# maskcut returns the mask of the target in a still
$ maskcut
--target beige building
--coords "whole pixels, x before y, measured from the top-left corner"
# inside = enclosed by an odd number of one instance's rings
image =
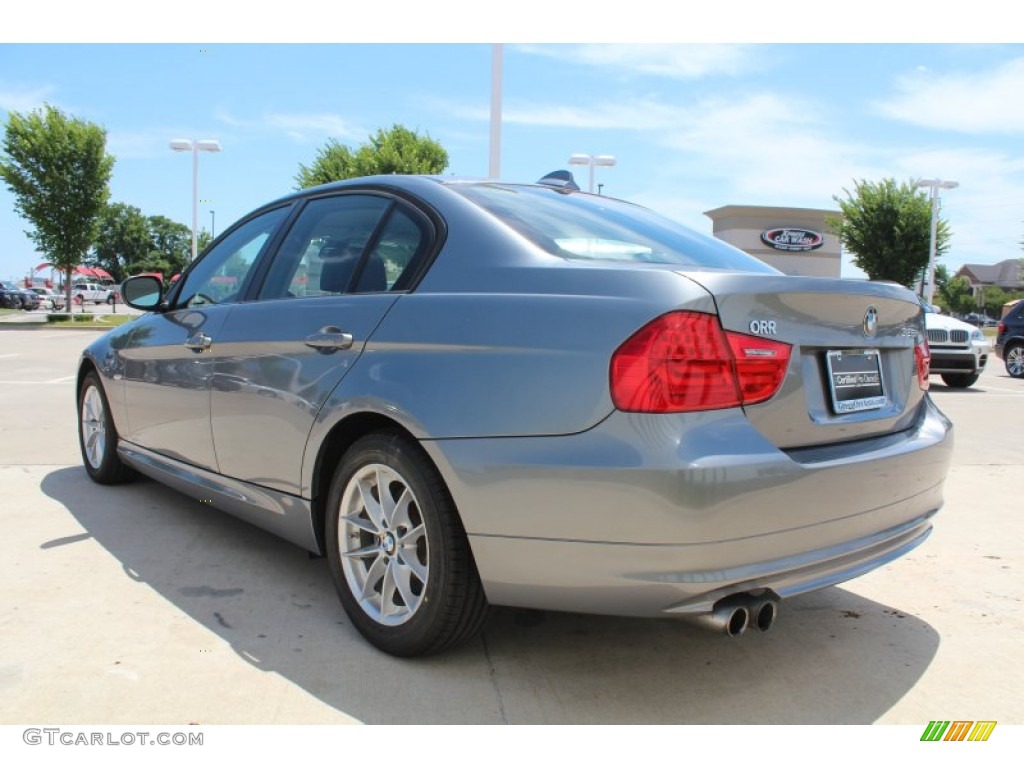
[[[787,274],[810,276],[839,277],[841,270],[841,248],[838,238],[829,232],[826,218],[840,215],[840,211],[798,208],[730,205],[704,212],[713,221],[713,235],[759,259]]]

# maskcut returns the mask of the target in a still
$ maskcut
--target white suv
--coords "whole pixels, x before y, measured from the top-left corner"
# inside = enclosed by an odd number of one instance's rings
[[[925,312],[926,327],[931,355],[931,374],[939,374],[946,385],[952,388],[966,388],[975,384],[986,364],[991,344],[980,329],[970,324],[939,313],[937,309],[922,302]]]

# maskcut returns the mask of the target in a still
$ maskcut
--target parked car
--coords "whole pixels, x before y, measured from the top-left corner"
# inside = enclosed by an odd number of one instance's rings
[[[66,299],[64,295],[48,288],[34,288],[30,289],[37,294],[43,307],[52,310],[63,310],[66,304]]]
[[[79,304],[90,302],[97,304],[105,303],[113,304],[117,298],[117,291],[111,286],[95,283],[75,283],[72,287],[72,293],[73,301]]]
[[[629,203],[561,188],[396,175],[346,181],[296,192],[260,208],[223,233],[167,292],[156,277],[134,276],[121,286],[125,302],[147,313],[105,335],[84,350],[77,381],[80,445],[86,472],[96,483],[122,483],[139,471],[326,557],[342,604],[358,631],[386,653],[408,656],[441,651],[476,634],[490,604],[568,611],[686,619],[730,635],[772,626],[781,599],[851,579],[904,554],[928,537],[952,454],[951,424],[928,397],[929,356],[922,309],[912,293],[896,285],[786,276],[739,250]]]
[[[992,345],[980,329],[968,323],[940,313],[926,302],[921,302],[926,312],[925,320],[931,357],[930,373],[940,375],[944,383],[951,388],[968,388],[975,384],[983,371]]]
[[[995,319],[980,313],[969,313],[962,318],[967,323],[979,328],[990,327],[996,327],[998,323]]]
[[[3,280],[0,284],[0,308],[13,309],[21,309],[23,305],[21,291],[15,284]]]
[[[995,351],[998,357],[1003,360],[1007,373],[1014,378],[1024,378],[1024,300],[1018,302],[1008,310],[997,326],[997,335],[995,343]]]
[[[40,301],[37,295],[33,292],[27,289],[21,287],[10,281],[3,281],[2,284],[5,292],[9,297],[5,305],[10,308],[32,310],[38,308]]]

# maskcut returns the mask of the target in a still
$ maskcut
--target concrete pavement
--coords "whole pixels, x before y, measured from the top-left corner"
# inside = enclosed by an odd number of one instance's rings
[[[1024,554],[1024,524],[1014,489],[1022,476],[1021,421],[1024,417],[1024,382],[1008,378],[995,358],[974,390],[948,390],[933,376],[933,398],[957,425],[956,459],[934,535],[911,555],[847,584],[786,601],[773,631],[730,640],[680,623],[496,609],[480,639],[445,656],[415,661],[395,660],[374,650],[352,629],[335,596],[326,562],[148,480],[113,489],[92,485],[81,468],[76,439],[73,383],[78,352],[94,335],[86,331],[0,330],[0,520],[4,534],[0,539],[0,723],[124,723],[876,723],[924,724],[940,716],[1024,722],[1024,667],[1018,662],[1024,619],[1020,585]]]

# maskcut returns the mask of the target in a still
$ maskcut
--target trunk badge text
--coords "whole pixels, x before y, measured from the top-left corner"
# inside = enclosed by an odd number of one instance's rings
[[[750,321],[749,327],[751,334],[770,335],[777,335],[776,322],[767,320],[755,320]]]

